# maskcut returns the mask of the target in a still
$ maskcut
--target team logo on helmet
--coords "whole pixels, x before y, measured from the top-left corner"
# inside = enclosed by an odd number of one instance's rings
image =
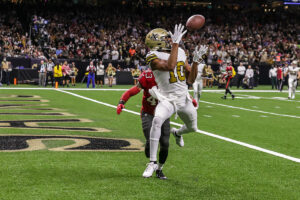
[[[157,28],[152,30],[147,34],[145,41],[146,45],[152,50],[170,50],[171,48],[171,47],[168,41],[169,34],[165,29]]]

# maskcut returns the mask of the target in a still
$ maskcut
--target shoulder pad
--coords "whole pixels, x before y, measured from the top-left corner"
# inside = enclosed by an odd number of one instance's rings
[[[148,65],[152,62],[150,61],[154,61],[153,60],[158,58],[157,55],[155,51],[150,51],[146,56],[146,64]]]

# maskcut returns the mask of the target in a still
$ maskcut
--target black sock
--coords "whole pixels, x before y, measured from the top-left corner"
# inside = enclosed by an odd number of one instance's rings
[[[146,142],[145,149],[145,154],[147,158],[150,158],[150,143],[148,142]]]
[[[164,164],[167,159],[168,155],[168,149],[161,149],[159,153],[159,162],[160,164]]]

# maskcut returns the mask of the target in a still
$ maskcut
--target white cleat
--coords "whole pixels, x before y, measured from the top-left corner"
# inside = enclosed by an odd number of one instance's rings
[[[147,167],[144,172],[143,175],[144,178],[148,178],[151,177],[155,170],[156,171],[158,167],[158,165],[153,162],[151,162],[147,164]]]
[[[184,145],[184,141],[182,136],[177,135],[177,129],[176,128],[172,128],[171,131],[171,132],[175,138],[176,140],[176,144],[181,147],[185,146]]]

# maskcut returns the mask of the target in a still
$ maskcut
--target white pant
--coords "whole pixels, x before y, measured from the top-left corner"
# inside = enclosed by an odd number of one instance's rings
[[[160,102],[157,106],[155,111],[155,115],[153,120],[151,129],[150,134],[150,161],[156,161],[157,159],[157,154],[158,144],[161,134],[161,127],[165,120],[171,117],[176,111],[176,108],[179,116],[182,120],[184,122],[184,126],[181,127],[177,132],[179,135],[190,132],[193,132],[197,130],[197,112],[190,99],[186,96],[185,97],[181,99],[182,100],[176,102],[176,106],[172,103],[166,100]]]
[[[198,103],[202,92],[203,86],[203,80],[201,79],[197,79],[193,84],[194,96],[194,98]]]
[[[297,84],[297,79],[294,79],[290,78],[288,79],[289,89],[289,98],[290,98],[294,99],[295,97],[296,88]]]

